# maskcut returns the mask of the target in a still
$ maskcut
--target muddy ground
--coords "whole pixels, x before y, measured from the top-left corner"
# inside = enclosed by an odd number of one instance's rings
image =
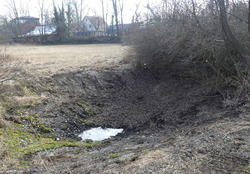
[[[66,147],[37,152],[26,156],[26,160],[29,161],[29,167],[0,169],[0,173],[108,173],[125,173],[129,174],[142,173],[250,173],[250,105],[247,97],[238,100],[238,102],[224,99],[220,94],[189,79],[182,78],[169,71],[160,76],[153,75],[146,69],[133,70],[126,62],[119,59],[116,65],[94,68],[82,67],[75,70],[54,73],[50,75],[38,76],[23,70],[18,76],[17,80],[4,83],[9,90],[3,90],[6,94],[18,96],[19,86],[25,81],[25,87],[39,96],[45,98],[44,102],[39,103],[33,107],[28,108],[28,112],[36,113],[43,124],[53,131],[45,135],[52,136],[56,139],[67,139],[80,141],[78,134],[92,127],[101,127],[124,128],[124,133],[116,137],[103,141],[102,145],[90,148],[78,147]],[[14,112],[10,110],[5,114],[5,119],[9,121],[14,117],[20,117]],[[23,124],[27,124],[23,119]]]

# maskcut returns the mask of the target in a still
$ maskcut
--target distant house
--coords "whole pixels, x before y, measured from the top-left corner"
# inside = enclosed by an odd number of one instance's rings
[[[24,17],[19,17],[12,20],[12,22],[22,24],[39,24],[39,18],[28,16],[22,16]]]
[[[29,16],[22,16],[24,17],[19,17],[12,20],[11,21],[12,29],[15,35],[17,36],[21,36],[25,34],[30,32],[35,29],[36,26],[40,26],[39,19],[40,18],[37,18]]]
[[[119,24],[119,32],[125,34],[130,34],[134,32],[138,29],[141,28],[141,27],[143,23],[132,23],[128,24],[122,24],[124,25]],[[116,25],[112,25],[114,26],[108,26],[107,31],[108,35],[116,35],[117,29]],[[113,30],[113,34],[112,32]]]
[[[32,36],[47,35],[51,35],[56,33],[56,26],[52,25],[47,25],[49,26],[36,26],[35,29],[30,32],[24,35],[27,36]]]
[[[16,41],[14,42],[23,43],[54,43],[57,37],[56,28],[56,26],[52,25],[49,25],[45,26],[36,26],[35,29],[23,35],[21,35],[14,39]]]
[[[105,22],[104,22],[102,17],[90,16],[85,16],[83,20],[83,23],[85,27],[86,31],[103,31],[104,33],[105,28],[105,24],[106,26]]]
[[[83,31],[77,31],[75,34],[76,37],[80,37],[93,36],[102,36],[106,35],[106,21],[105,23],[102,17],[92,16],[85,16],[82,22],[83,27]]]

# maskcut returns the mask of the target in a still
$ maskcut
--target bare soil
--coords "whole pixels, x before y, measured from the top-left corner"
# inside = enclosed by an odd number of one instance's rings
[[[18,95],[18,87],[24,82],[27,89],[36,93],[38,97],[45,97],[47,101],[28,109],[39,115],[39,120],[53,131],[47,136],[53,136],[60,139],[64,138],[78,140],[78,134],[84,130],[96,126],[119,128],[124,128],[125,132],[118,136],[105,141],[101,146],[91,148],[67,147],[39,152],[26,157],[31,167],[0,169],[0,173],[108,173],[125,173],[129,174],[142,173],[250,173],[250,106],[248,97],[240,99],[236,102],[229,100],[225,101],[220,94],[207,87],[198,84],[189,79],[184,79],[175,75],[171,71],[167,71],[161,76],[152,74],[146,69],[135,70],[130,68],[129,64],[124,64],[123,57],[130,48],[117,45],[87,45],[43,46],[19,46],[7,48],[11,55],[19,57],[19,61],[26,65],[15,81],[3,83],[8,87],[4,94]],[[9,112],[4,116],[7,118],[16,114]],[[117,154],[114,158],[111,154]]]

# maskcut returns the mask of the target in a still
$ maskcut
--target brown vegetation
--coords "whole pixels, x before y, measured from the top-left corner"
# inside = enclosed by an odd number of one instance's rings
[[[241,95],[249,89],[249,70],[247,65],[248,59],[247,55],[250,55],[249,45],[250,43],[250,37],[247,30],[247,14],[248,10],[246,4],[242,1],[227,5],[227,14],[223,8],[219,11],[220,5],[215,1],[207,1],[206,6],[200,7],[193,1],[189,4],[186,2],[173,3],[171,7],[166,0],[163,4],[163,10],[154,10],[149,6],[151,14],[147,23],[144,28],[139,31],[133,41],[134,49],[137,55],[139,63],[151,70],[161,72],[166,69],[170,69],[180,75],[187,75],[197,81],[204,85],[209,85],[226,96],[224,88],[232,87],[240,90]],[[233,32],[232,32],[226,23],[228,22]]]
[[[56,73],[62,72],[66,72],[75,71],[83,69],[95,69],[111,67],[120,67],[119,63],[122,59],[123,55],[128,47],[123,46],[116,44],[94,44],[92,45],[66,45],[46,46],[24,45],[11,45],[6,49],[6,53],[13,57],[17,57],[19,61],[22,65],[24,69],[30,73],[42,74],[51,76]]]

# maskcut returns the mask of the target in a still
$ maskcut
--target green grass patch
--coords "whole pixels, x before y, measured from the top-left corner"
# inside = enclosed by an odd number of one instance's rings
[[[120,156],[120,154],[118,153],[112,153],[107,156],[110,158],[115,158]]]
[[[97,147],[102,145],[104,143],[101,141],[94,141],[96,142],[83,143],[83,146],[86,148],[92,148]]]
[[[24,155],[32,154],[37,152],[46,150],[50,149],[54,149],[66,146],[67,147],[78,147],[83,146],[81,142],[63,140],[61,141],[57,141],[56,142],[54,138],[42,138],[44,137],[39,138],[32,134],[21,130],[16,130],[12,129],[6,130],[0,129],[0,133],[2,140],[3,138],[2,144],[9,153],[9,157],[12,158],[18,157],[16,158],[22,159]]]
[[[86,115],[89,117],[93,116],[97,114],[97,111],[93,108],[92,108],[89,106],[83,103],[78,102],[77,104],[84,109]]]
[[[250,165],[243,167],[243,169],[242,170],[247,173],[250,173]]]
[[[0,151],[0,160],[1,158],[16,159],[20,162],[19,163],[20,167],[26,167],[30,164],[25,162],[25,156],[27,155],[34,154],[37,152],[47,150],[55,149],[63,147],[75,147],[92,148],[100,146],[104,143],[100,141],[92,142],[88,142],[88,143],[76,141],[70,141],[66,140],[56,141],[54,137],[50,138],[45,137],[41,137],[41,135],[37,135],[31,132],[25,131],[20,127],[17,126],[11,129],[5,129],[1,128],[0,131],[1,148]]]
[[[46,127],[43,123],[40,123],[38,118],[40,117],[36,114],[32,113],[26,113],[28,112],[22,114],[22,118],[28,120],[28,121],[30,124],[34,129],[36,128],[40,128],[40,132],[43,133],[51,133],[52,131],[51,129]]]
[[[44,133],[50,133],[53,131],[49,128],[45,127],[45,125],[41,123],[36,124],[43,130],[40,130]]]

